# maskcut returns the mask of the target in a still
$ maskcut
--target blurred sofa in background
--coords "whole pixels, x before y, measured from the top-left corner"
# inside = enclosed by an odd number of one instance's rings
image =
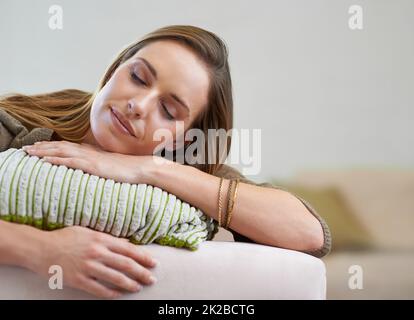
[[[414,299],[414,170],[388,168],[384,169],[361,169],[327,170],[303,170],[287,181],[273,181],[273,184],[282,186],[305,199],[325,218],[330,227],[333,239],[332,253],[323,258],[327,271],[327,299]],[[354,272],[351,266],[358,266],[362,272],[362,289],[350,289],[349,282]]]

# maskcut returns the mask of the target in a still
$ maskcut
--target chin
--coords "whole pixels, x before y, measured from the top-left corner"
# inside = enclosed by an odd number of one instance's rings
[[[107,135],[99,133],[95,135],[95,139],[96,145],[102,149],[103,150],[109,152],[120,152],[119,149],[119,142],[114,141],[114,138],[109,134]]]
[[[138,141],[134,146],[130,146],[123,142],[118,139],[120,138],[115,137],[110,129],[107,133],[102,132],[95,134],[95,140],[96,142],[102,150],[109,152],[119,153],[124,154],[142,156],[148,155],[152,155],[152,150],[156,147],[148,148],[148,146],[140,146]]]
[[[129,155],[143,155],[136,151],[137,149],[136,147],[134,152],[134,148],[128,147],[119,143],[121,142],[114,142],[105,144],[104,148],[103,149],[108,152],[112,152],[117,153]]]

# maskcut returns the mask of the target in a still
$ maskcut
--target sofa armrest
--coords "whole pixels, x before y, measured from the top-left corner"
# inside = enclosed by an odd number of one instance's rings
[[[170,299],[174,300],[189,299],[326,299],[326,288],[325,265],[321,260],[309,255],[294,251],[256,244],[247,243],[212,241],[206,241],[200,245],[199,249],[193,252],[188,250],[152,244],[145,247],[160,263],[153,271],[158,280],[156,284],[144,287],[141,292],[125,294],[121,299]],[[21,268],[9,266],[0,266],[0,299],[94,299],[90,295],[79,290],[65,287],[61,290],[51,290],[48,286],[48,279]]]

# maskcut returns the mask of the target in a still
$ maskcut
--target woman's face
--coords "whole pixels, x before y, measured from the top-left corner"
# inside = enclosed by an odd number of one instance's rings
[[[118,67],[110,79],[100,91],[93,102],[90,119],[91,127],[87,137],[84,142],[94,144],[107,151],[136,155],[151,155],[161,142],[154,139],[154,134],[157,129],[167,129],[175,140],[185,132],[207,104],[209,81],[208,71],[204,65],[192,51],[176,42],[164,40],[148,44],[127,61]],[[130,124],[135,136],[125,132],[114,117],[111,108],[116,113],[123,115]],[[178,122],[183,125],[183,131],[175,127]]]

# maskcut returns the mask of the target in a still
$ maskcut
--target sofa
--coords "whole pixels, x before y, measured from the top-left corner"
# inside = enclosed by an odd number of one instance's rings
[[[310,169],[299,171],[285,183],[310,202],[325,219],[330,227],[333,239],[333,247],[331,253],[322,259],[327,267],[327,299],[414,299],[414,179],[414,170],[409,168],[399,168],[390,166],[381,168],[369,168],[360,166],[352,168]],[[357,267],[361,272],[361,287],[351,286]]]
[[[220,228],[214,239],[201,244],[198,250],[193,251],[154,244],[146,245],[146,249],[161,263],[153,270],[158,282],[151,286],[144,286],[139,293],[127,293],[119,299],[169,299],[173,300],[208,299],[326,299],[326,272],[324,264],[321,260],[304,253],[263,245],[248,243],[234,242],[231,233],[226,230]],[[40,276],[22,268],[2,265],[0,269],[0,299],[96,299],[92,296],[79,290],[67,287],[53,290],[48,287],[48,278]]]

